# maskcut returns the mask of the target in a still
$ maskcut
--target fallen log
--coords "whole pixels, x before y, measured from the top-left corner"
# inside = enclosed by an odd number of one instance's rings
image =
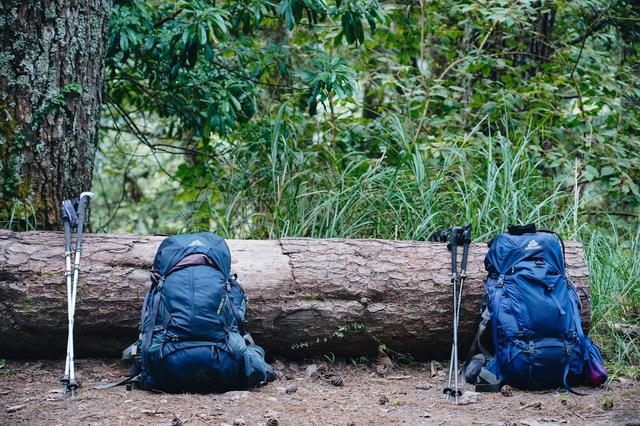
[[[450,280],[450,257],[445,244],[406,241],[284,238],[279,240],[229,240],[234,269],[245,287],[249,302],[248,327],[257,343],[265,347],[270,354],[297,357],[330,353],[349,356],[373,353],[381,343],[395,351],[412,355],[417,358],[447,358],[450,350],[452,306]],[[0,356],[37,358],[64,355],[66,343],[66,289],[63,275],[64,263],[62,234],[54,232],[0,232]],[[88,234],[83,244],[82,269],[76,312],[76,352],[78,356],[118,356],[121,350],[136,338],[141,303],[149,284],[148,273],[155,251],[164,237],[123,234]],[[463,349],[469,344],[476,330],[483,291],[485,244],[473,244],[470,249],[466,287],[460,322],[460,343]],[[583,323],[588,330],[590,314],[588,272],[581,245],[568,241],[566,257],[570,274],[579,288],[583,304]]]

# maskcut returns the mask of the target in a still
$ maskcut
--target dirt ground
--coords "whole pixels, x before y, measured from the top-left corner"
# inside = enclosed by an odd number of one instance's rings
[[[511,397],[498,394],[477,394],[477,402],[456,406],[442,395],[446,372],[442,366],[436,364],[437,375],[432,377],[431,364],[417,364],[380,371],[380,364],[352,365],[340,359],[332,365],[319,361],[312,363],[284,363],[279,361],[275,364],[282,378],[260,389],[212,395],[173,395],[136,390],[128,391],[122,386],[106,390],[97,390],[93,387],[99,383],[116,381],[126,375],[126,367],[112,360],[77,360],[77,366],[82,384],[77,398],[63,398],[59,383],[63,361],[24,362],[10,361],[0,371],[0,425],[119,425],[269,425],[349,425],[500,424],[504,425],[599,424],[640,425],[640,382],[637,378],[616,380],[601,389],[579,388],[587,396],[579,396],[557,391],[545,392],[525,392],[514,389]]]

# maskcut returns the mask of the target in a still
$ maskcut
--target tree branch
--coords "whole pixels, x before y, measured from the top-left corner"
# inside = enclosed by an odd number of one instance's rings
[[[153,23],[154,29],[156,29],[160,27],[167,22],[172,20],[174,19],[181,14],[184,9],[180,8],[182,9],[178,9],[169,15],[166,16],[157,21]]]

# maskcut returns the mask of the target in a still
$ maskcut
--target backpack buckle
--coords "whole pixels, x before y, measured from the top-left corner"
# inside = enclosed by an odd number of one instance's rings
[[[498,288],[502,288],[504,285],[504,278],[505,278],[504,274],[501,274],[498,278],[498,280],[496,286]]]
[[[529,342],[528,348],[522,352],[530,353],[530,354],[534,353],[535,349],[535,346],[533,342]]]

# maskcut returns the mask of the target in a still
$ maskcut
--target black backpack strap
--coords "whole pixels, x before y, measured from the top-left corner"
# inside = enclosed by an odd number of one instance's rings
[[[94,388],[98,390],[102,390],[124,385],[134,384],[138,384],[142,381],[140,375],[136,375],[127,378],[119,382],[105,383],[98,384]],[[126,389],[129,390],[131,389]]]

